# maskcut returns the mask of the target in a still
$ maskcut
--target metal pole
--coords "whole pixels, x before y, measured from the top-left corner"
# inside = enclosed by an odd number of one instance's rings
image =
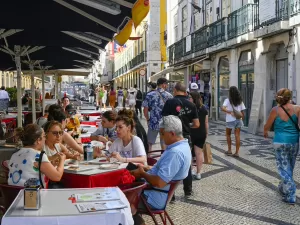
[[[33,64],[30,64],[31,74],[31,84],[32,100],[32,123],[35,123],[36,119],[36,108],[35,99],[36,101],[35,97],[35,93],[34,78],[34,71]]]
[[[44,115],[45,103],[45,72],[46,71],[42,70],[42,115]]]
[[[58,85],[58,74],[56,71],[55,76],[55,98],[59,100]]]
[[[17,121],[18,127],[22,127],[23,126],[22,121],[22,102],[21,97],[22,99],[21,92],[21,86],[22,88],[21,81],[21,67],[20,56],[16,56],[15,59],[16,66],[17,70],[17,107],[18,105],[17,114]]]

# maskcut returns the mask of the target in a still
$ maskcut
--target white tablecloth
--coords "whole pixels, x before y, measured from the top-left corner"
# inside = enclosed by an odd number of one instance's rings
[[[72,194],[97,192],[98,188],[94,188],[90,189],[45,189],[41,190],[41,208],[38,210],[23,210],[24,202],[24,193],[22,189],[17,197],[2,219],[2,225],[72,225],[133,225],[134,223],[132,217],[129,203],[122,191],[118,189],[121,201],[123,201],[128,207],[124,209],[89,213],[80,213],[75,205],[68,199]]]

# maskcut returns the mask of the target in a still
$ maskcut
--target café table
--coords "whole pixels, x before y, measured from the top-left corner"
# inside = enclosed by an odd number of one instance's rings
[[[73,194],[96,193],[102,190],[100,188],[84,189],[43,189],[40,191],[41,197],[41,206],[39,210],[24,210],[24,191],[21,190],[13,203],[3,217],[1,224],[4,225],[14,225],[18,224],[27,225],[71,225],[81,225],[85,224],[92,225],[132,225],[134,224],[128,200],[120,189],[116,188],[122,202],[126,204],[127,207],[123,209],[92,212],[80,213],[74,203],[69,199]]]
[[[130,175],[129,171],[125,169],[128,163],[123,163],[114,169],[99,169],[100,165],[86,165],[80,164],[80,167],[94,168],[90,170],[80,172],[76,172],[70,171],[65,170],[61,181],[65,188],[84,188],[105,187],[109,187],[118,186],[122,184],[128,184],[134,182],[134,177]]]

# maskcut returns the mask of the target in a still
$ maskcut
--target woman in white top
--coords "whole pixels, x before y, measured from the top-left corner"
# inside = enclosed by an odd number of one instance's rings
[[[136,103],[136,97],[137,93],[136,89],[135,89],[131,87],[128,91],[127,98],[128,104],[130,108],[131,109],[135,107]]]
[[[57,166],[57,164],[59,157],[59,153],[61,152],[65,154],[67,159],[71,159],[80,160],[80,154],[76,153],[77,154],[72,154],[65,146],[61,144],[62,140],[62,137],[64,132],[62,126],[59,122],[55,121],[50,121],[45,124],[44,129],[46,135],[46,139],[44,147],[44,150],[49,159],[53,165]]]
[[[19,127],[16,131],[16,135],[22,142],[24,147],[23,147],[17,152],[13,154],[10,160],[9,165],[9,173],[8,184],[16,186],[25,186],[30,183],[40,184],[39,175],[39,158],[45,142],[45,134],[42,128],[41,128],[36,124],[28,124],[24,129]],[[50,163],[46,154],[43,154],[41,161],[40,169],[42,174],[42,181],[45,188],[45,178],[46,177],[53,181],[60,181],[63,174],[64,168],[64,162],[66,157],[63,153],[59,153],[60,161],[59,165],[55,167]]]
[[[133,114],[133,110],[127,110],[127,116],[122,115],[117,117],[116,122],[117,139],[112,144],[108,151],[111,153],[111,157],[116,158],[118,161],[126,163],[130,162],[135,163],[141,163],[145,164],[147,160],[145,149],[143,143],[139,137],[133,135],[134,126]]]
[[[228,151],[225,152],[225,154],[230,155],[232,155],[231,145],[231,131],[234,130],[235,137],[236,141],[236,151],[233,155],[235,157],[239,157],[240,141],[240,132],[241,128],[243,125],[244,112],[242,112],[246,109],[239,91],[236,86],[231,86],[229,90],[229,98],[225,99],[223,106],[221,109],[226,113],[226,135],[228,147]],[[240,114],[242,118],[236,118],[236,113]]]

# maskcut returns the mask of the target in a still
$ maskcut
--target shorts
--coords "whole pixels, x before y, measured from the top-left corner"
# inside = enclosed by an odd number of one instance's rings
[[[192,142],[192,146],[197,146],[199,148],[203,149],[204,143],[205,145],[206,137],[200,137],[202,136],[198,137],[193,137],[193,135],[191,139]]]
[[[226,128],[231,129],[237,129],[242,127],[243,125],[243,121],[240,119],[236,119],[235,121],[227,122],[226,123]]]
[[[149,128],[148,129],[147,135],[148,141],[148,143],[151,144],[155,144],[156,142],[157,137],[159,133],[159,130],[153,130]]]

